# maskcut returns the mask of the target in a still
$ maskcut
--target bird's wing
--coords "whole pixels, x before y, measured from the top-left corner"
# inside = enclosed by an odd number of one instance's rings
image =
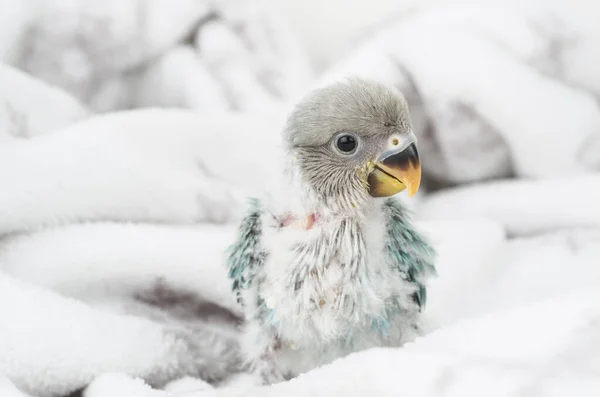
[[[265,254],[262,248],[261,241],[262,230],[261,217],[261,208],[259,200],[253,198],[250,203],[250,209],[243,218],[239,227],[236,241],[229,247],[226,262],[228,269],[228,275],[232,282],[232,289],[241,305],[245,305],[242,292],[250,287],[252,284],[254,277],[262,267],[265,259]]]
[[[434,259],[435,261],[435,251],[421,234],[415,229],[410,220],[410,215],[408,210],[402,207],[400,203],[394,199],[388,199],[384,207],[386,212],[387,228],[388,237],[386,249],[391,260],[393,267],[408,281],[415,284],[417,289],[413,298],[422,310],[426,302],[426,288],[424,283],[427,277],[435,274]]]

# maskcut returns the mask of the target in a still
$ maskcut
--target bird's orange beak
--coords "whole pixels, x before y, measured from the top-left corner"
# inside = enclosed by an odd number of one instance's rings
[[[403,149],[395,150],[391,150],[384,153],[374,162],[369,165],[369,171],[367,176],[368,190],[369,195],[373,197],[389,197],[407,189],[409,197],[413,196],[419,189],[421,177],[421,169],[416,144],[413,142]]]

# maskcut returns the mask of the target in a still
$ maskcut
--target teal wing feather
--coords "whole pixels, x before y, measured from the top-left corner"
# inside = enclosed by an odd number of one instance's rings
[[[253,198],[250,202],[250,208],[240,223],[236,240],[228,249],[226,263],[228,270],[228,275],[232,282],[232,289],[236,296],[239,303],[243,305],[242,291],[249,288],[255,282],[254,278],[263,265],[265,258],[265,254],[262,248],[261,243],[262,226],[261,221],[261,208],[259,200]]]
[[[410,220],[410,213],[395,199],[388,199],[384,207],[387,214],[387,227],[388,237],[386,249],[394,267],[397,271],[401,273],[406,280],[416,285],[417,289],[413,297],[420,309],[423,309],[426,303],[426,288],[424,283],[426,279],[436,273],[434,263],[436,254],[434,250],[422,235],[415,229]]]

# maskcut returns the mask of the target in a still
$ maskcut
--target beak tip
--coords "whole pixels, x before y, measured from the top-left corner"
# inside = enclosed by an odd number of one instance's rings
[[[410,186],[409,184],[407,191],[408,189],[408,196],[411,197],[415,196],[419,189],[419,185],[417,184],[411,184]]]

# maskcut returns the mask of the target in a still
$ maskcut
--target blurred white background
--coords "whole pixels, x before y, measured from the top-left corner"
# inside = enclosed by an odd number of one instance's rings
[[[492,3],[497,0],[374,0],[370,1],[360,0],[329,0],[325,1],[315,0],[265,0],[271,7],[278,10],[300,40],[310,55],[316,68],[322,69],[328,66],[343,54],[351,50],[355,43],[364,36],[364,32],[377,30],[378,26],[388,24],[403,11],[419,6],[426,5],[461,3],[473,3],[481,5]]]
[[[367,2],[363,0],[331,0],[327,1],[311,0],[265,0],[275,9],[279,10],[282,17],[289,21],[290,26],[310,55],[316,67],[322,69],[329,65],[337,59],[352,46],[353,42],[358,40],[363,30],[371,28],[376,25],[390,20],[390,16],[396,14],[402,9],[415,3],[415,0],[375,0]],[[420,2],[431,2],[437,0],[424,0]]]

